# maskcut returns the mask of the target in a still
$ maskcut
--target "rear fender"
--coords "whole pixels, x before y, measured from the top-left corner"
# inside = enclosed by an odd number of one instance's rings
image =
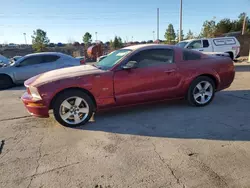
[[[187,93],[190,86],[193,81],[197,78],[201,76],[205,76],[209,77],[215,81],[216,89],[217,90],[220,86],[221,80],[219,75],[215,70],[211,69],[207,70],[203,69],[204,70],[198,70],[200,71],[195,70],[189,75],[192,75],[185,80],[185,84],[183,84],[184,88],[183,87],[184,93],[185,94]]]

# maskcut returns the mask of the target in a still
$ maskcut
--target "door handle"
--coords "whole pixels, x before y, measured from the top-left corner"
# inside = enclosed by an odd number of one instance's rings
[[[198,51],[203,51],[203,49],[202,49]]]
[[[168,69],[170,70],[165,70],[164,73],[172,73],[176,71],[176,69]]]

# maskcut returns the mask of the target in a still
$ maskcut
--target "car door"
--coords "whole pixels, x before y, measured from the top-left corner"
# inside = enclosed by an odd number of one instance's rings
[[[63,56],[61,56],[60,59],[57,60],[57,66],[58,70],[60,68],[65,68],[75,66],[79,66],[80,64],[80,60],[76,58],[70,57],[72,56],[65,55]]]
[[[212,43],[211,45],[207,39],[204,39],[202,40],[203,52],[213,52],[212,45]]]
[[[200,52],[204,51],[203,44],[202,46],[202,41],[200,40],[195,40],[191,42],[187,47],[189,49],[195,50],[198,51],[202,51]]]
[[[14,70],[14,75],[15,79],[18,83],[22,83],[23,82],[29,78],[38,74],[39,74],[40,70],[39,71],[38,66],[42,61],[42,57],[41,55],[38,55],[34,56],[29,56],[25,58],[20,62],[17,64]]]
[[[39,66],[41,72],[39,73],[42,73],[57,69],[59,68],[60,62],[59,62],[61,58],[61,57],[57,55],[53,55],[45,54],[47,55],[43,55],[42,59],[43,58],[41,65],[40,63]]]
[[[129,58],[128,62],[131,61],[137,61],[137,68],[126,70],[119,70],[114,73],[114,90],[116,101],[118,105],[125,105],[135,103],[144,102],[163,99],[170,98],[174,97],[176,88],[178,87],[180,80],[180,76],[178,73],[178,69],[174,61],[174,51],[171,49],[154,49],[150,50],[145,50],[137,53]]]
[[[30,78],[34,76],[48,71],[52,70],[57,69],[55,61],[60,57],[55,57],[51,55],[36,55],[34,56],[29,56],[20,62],[16,68],[14,72],[14,76],[18,83],[21,83]]]

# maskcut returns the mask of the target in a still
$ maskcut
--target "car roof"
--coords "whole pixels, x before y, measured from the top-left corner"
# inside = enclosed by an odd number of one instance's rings
[[[218,39],[227,39],[232,38],[237,39],[233,36],[229,36],[225,37],[220,37],[208,38],[204,38],[192,39],[184,40],[180,42],[188,42],[196,40],[202,40],[207,39],[205,40]]]
[[[67,55],[59,52],[41,52],[39,53],[34,53],[26,55],[26,57],[31,56],[45,55],[55,55],[62,56]]]
[[[138,45],[128,46],[122,49],[128,49],[134,51],[140,49],[150,49],[165,48],[169,48],[173,49],[174,48],[179,48],[177,47],[172,45],[158,44],[140,44]]]

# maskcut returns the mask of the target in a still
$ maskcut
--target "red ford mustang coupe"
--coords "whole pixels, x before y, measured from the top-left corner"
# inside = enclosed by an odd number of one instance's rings
[[[28,90],[22,97],[23,102],[30,113],[35,116],[44,117],[49,117],[48,111],[52,109],[55,117],[58,122],[65,126],[77,126],[82,125],[88,122],[93,113],[105,109],[155,101],[175,99],[186,99],[191,105],[198,106],[204,106],[210,103],[213,99],[215,92],[222,90],[229,87],[233,81],[235,74],[234,66],[232,61],[229,57],[213,56],[207,55],[194,51],[183,49],[173,46],[153,44],[131,46],[112,52],[108,56],[97,63],[92,65],[85,65],[51,71],[31,78],[24,83]]]

